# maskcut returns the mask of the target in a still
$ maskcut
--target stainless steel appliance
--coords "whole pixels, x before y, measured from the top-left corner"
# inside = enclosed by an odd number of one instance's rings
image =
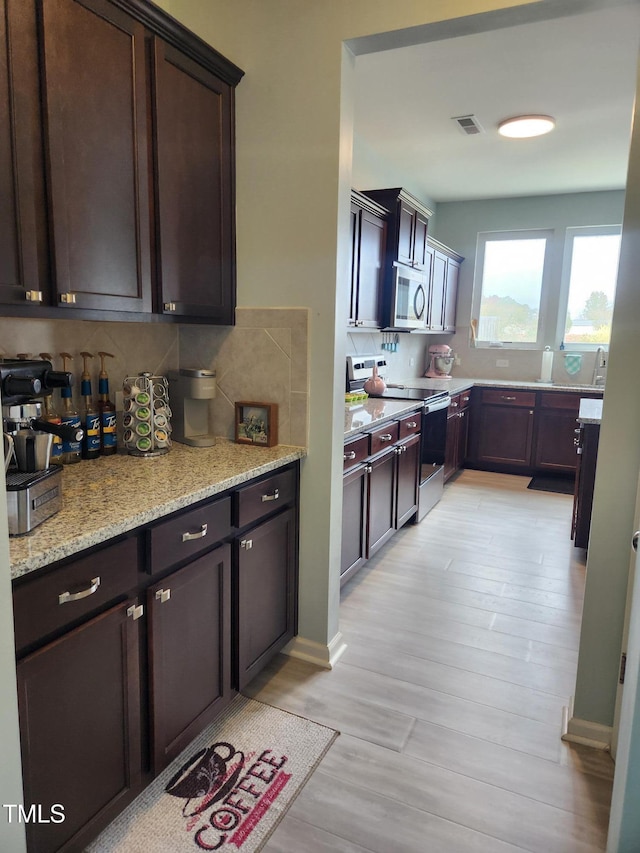
[[[42,401],[37,399],[51,394],[54,388],[71,387],[73,378],[70,373],[54,371],[49,361],[0,359],[0,392],[2,397],[3,431],[7,437],[5,448],[15,446],[17,437],[19,444],[25,444],[25,454],[21,458],[21,467],[33,469],[36,458],[44,466],[42,470],[19,470],[17,463],[6,466],[6,479],[9,534],[13,536],[27,533],[57,512],[62,506],[62,468],[58,465],[49,465],[48,453],[35,452],[39,434],[46,433],[60,436],[64,440],[82,440],[82,430],[64,425],[51,423],[42,419]],[[34,432],[33,442],[25,441],[25,433]],[[33,444],[33,452],[28,452],[29,444]]]
[[[391,327],[403,330],[411,330],[424,329],[426,320],[427,284],[425,273],[414,268],[395,262],[393,269],[393,285],[391,291]]]
[[[398,385],[388,384],[385,391],[374,396],[384,399],[414,401],[423,405],[423,417],[421,437],[421,465],[419,481],[418,508],[415,521],[420,522],[440,499],[443,493],[447,419],[447,410],[452,402],[448,392],[437,388],[410,388]],[[371,374],[375,363],[379,375],[384,376],[386,372],[386,360],[380,356],[347,356],[347,391],[353,391],[363,387],[364,382]]]

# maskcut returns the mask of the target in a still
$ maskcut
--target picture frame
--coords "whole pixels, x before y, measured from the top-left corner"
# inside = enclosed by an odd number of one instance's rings
[[[272,447],[278,443],[278,405],[273,403],[241,401],[235,403],[235,442],[242,444],[267,447]]]

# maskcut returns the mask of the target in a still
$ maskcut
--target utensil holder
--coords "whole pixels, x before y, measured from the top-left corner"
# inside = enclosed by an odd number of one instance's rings
[[[143,373],[137,376],[125,377],[123,384],[123,425],[124,429],[123,442],[129,454],[144,457],[156,456],[165,454],[171,449],[171,410],[169,404],[169,386],[165,376],[155,376],[150,373]]]

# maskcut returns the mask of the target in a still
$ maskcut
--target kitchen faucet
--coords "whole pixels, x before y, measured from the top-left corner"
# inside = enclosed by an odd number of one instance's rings
[[[600,385],[605,383],[606,375],[606,368],[607,364],[606,353],[603,347],[597,347],[592,380],[592,385]],[[600,373],[601,370],[605,370],[604,374]]]

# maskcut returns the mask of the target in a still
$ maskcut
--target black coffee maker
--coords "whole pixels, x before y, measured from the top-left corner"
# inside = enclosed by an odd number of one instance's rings
[[[20,441],[35,445],[36,437],[44,433],[56,435],[64,441],[81,441],[82,430],[66,425],[51,423],[43,418],[43,398],[49,395],[57,388],[71,387],[74,378],[70,372],[53,370],[51,362],[44,360],[14,359],[0,359],[0,390],[2,397],[3,430],[5,441],[5,457],[11,451],[19,435]],[[62,507],[62,468],[57,464],[49,465],[48,452],[40,470],[34,463],[25,465],[30,470],[20,470],[15,459],[12,465],[6,458],[5,470],[9,527],[9,534],[15,536],[30,532],[33,528],[57,512]]]

